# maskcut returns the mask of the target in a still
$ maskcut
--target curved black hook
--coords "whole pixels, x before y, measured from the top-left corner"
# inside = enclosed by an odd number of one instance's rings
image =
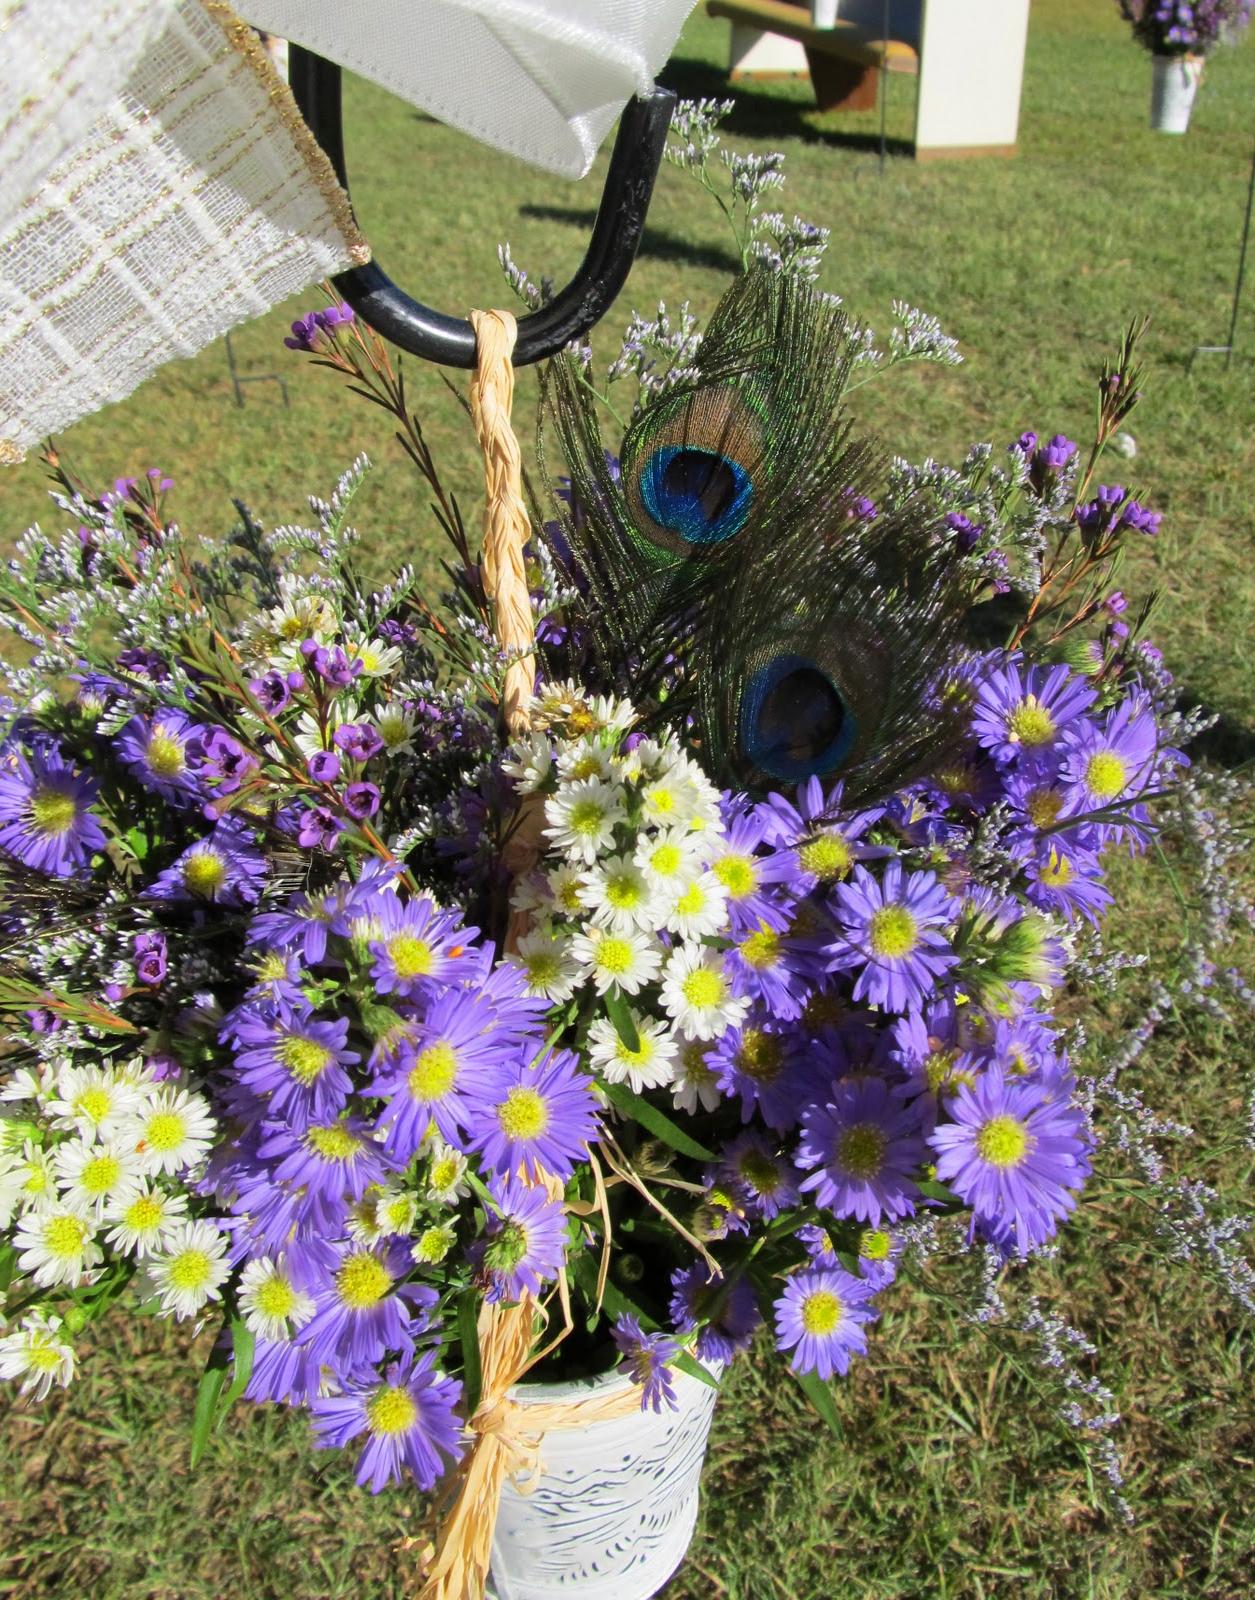
[[[603,316],[623,286],[637,251],[675,104],[674,92],[656,87],[648,95],[633,97],[622,115],[588,249],[573,279],[542,308],[520,319],[512,361],[516,367],[544,360],[587,332]],[[403,350],[443,365],[473,369],[476,360],[474,331],[468,321],[438,313],[410,298],[374,263],[339,274],[333,280],[339,293],[367,323]],[[340,66],[293,44],[289,57],[290,84],[299,108],[347,191],[342,127]]]

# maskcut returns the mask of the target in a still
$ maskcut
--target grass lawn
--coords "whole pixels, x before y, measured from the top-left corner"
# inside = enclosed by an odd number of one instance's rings
[[[785,207],[834,230],[822,283],[882,327],[894,297],[934,311],[968,357],[957,370],[912,369],[858,391],[861,416],[900,455],[956,460],[973,439],[1009,440],[1025,428],[1086,438],[1098,364],[1134,313],[1149,312],[1147,399],[1132,420],[1139,457],[1120,468],[1166,520],[1126,574],[1129,591],[1164,590],[1156,635],[1185,689],[1221,714],[1209,751],[1236,767],[1255,752],[1253,513],[1255,506],[1255,282],[1232,365],[1190,351],[1225,338],[1255,125],[1255,47],[1215,56],[1184,140],[1148,131],[1149,67],[1106,0],[1036,0],[1032,16],[1018,157],[917,166],[899,152],[878,172],[874,114],[816,114],[803,85],[744,93],[727,128],[734,149],[787,151]],[[1105,1514],[1082,1459],[1031,1380],[1027,1351],[998,1349],[950,1308],[955,1270],[941,1265],[888,1293],[869,1359],[836,1391],[844,1438],[824,1434],[775,1363],[740,1363],[717,1412],[698,1538],[667,1600],[988,1600],[1237,1600],[1255,1587],[1249,1476],[1255,1457],[1251,1333],[1184,1268],[1167,1273],[1128,1229],[1137,1201],[1113,1166],[1064,1238],[1061,1260],[1034,1267],[1033,1290],[1090,1334],[1125,1421],[1119,1432],[1138,1523],[1127,1533]],[[34,1411],[1,1403],[0,1594],[47,1600],[88,1592],[98,1600],[389,1600],[417,1593],[413,1541],[423,1507],[396,1489],[375,1499],[352,1488],[349,1460],[311,1451],[304,1422],[270,1411],[238,1409],[196,1475],[188,1472],[186,1440],[203,1350],[164,1324],[114,1320],[99,1331],[72,1390]],[[80,471],[103,482],[159,464],[177,480],[176,506],[189,526],[224,528],[236,493],[267,522],[291,521],[363,449],[378,466],[357,507],[367,547],[378,566],[437,554],[425,494],[378,416],[281,348],[286,321],[318,297],[309,295],[233,336],[241,371],[288,376],[290,408],[274,384],[250,384],[236,409],[222,344],[163,370],[129,400],[71,429],[59,443]],[[355,200],[380,262],[403,287],[443,310],[509,302],[493,253],[502,238],[529,270],[565,280],[581,255],[606,158],[581,186],[567,186],[489,152],[363,83],[348,84],[346,122]],[[1236,1195],[1254,1164],[1237,1137],[1251,1037],[1193,1017],[1170,1022],[1140,1081],[1150,1100],[1198,1129],[1190,1170]],[[629,309],[687,300],[709,312],[735,264],[719,218],[686,176],[665,168],[630,285],[594,345],[609,360]],[[470,427],[436,372],[411,365],[412,393],[448,482],[471,507],[480,488]],[[1164,970],[1177,958],[1183,916],[1159,877],[1136,865],[1118,872],[1117,923]],[[693,17],[663,78],[687,95],[722,94],[726,25]],[[35,520],[59,532],[34,461],[0,475],[0,525],[9,539]],[[1142,977],[1103,999],[1094,1028],[1118,1037],[1135,1015]],[[912,80],[890,79],[890,134],[910,132]],[[534,408],[535,376],[520,376],[520,411]]]

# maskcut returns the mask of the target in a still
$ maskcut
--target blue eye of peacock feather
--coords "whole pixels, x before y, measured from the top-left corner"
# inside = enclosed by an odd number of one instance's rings
[[[754,491],[750,476],[736,461],[717,452],[691,446],[667,445],[654,450],[640,471],[639,483],[641,498],[650,516],[660,525],[694,545],[721,543],[738,532],[747,518]]]
[[[753,674],[743,692],[740,710],[740,743],[746,756],[760,772],[788,783],[831,773],[851,751],[857,734],[856,719],[842,694],[824,669],[807,657],[789,654],[777,656]]]

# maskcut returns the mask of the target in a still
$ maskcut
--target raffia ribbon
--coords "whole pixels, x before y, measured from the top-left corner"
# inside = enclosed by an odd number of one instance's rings
[[[477,1323],[481,1370],[481,1397],[469,1424],[471,1444],[438,1505],[439,1523],[419,1600],[483,1600],[501,1494],[508,1479],[523,1494],[535,1489],[543,1472],[540,1452],[544,1435],[551,1430],[579,1428],[639,1411],[640,1397],[636,1387],[579,1401],[519,1406],[508,1393],[536,1362],[537,1338],[548,1320],[542,1304],[526,1292],[515,1305],[483,1305]],[[528,732],[535,669],[533,621],[523,553],[531,529],[521,494],[521,455],[510,422],[514,382],[510,358],[517,329],[509,312],[474,312],[470,316],[476,332],[478,366],[470,388],[472,415],[484,457],[487,495],[482,574],[499,644],[524,653],[507,671],[501,714],[508,737],[517,738]],[[520,806],[501,855],[512,880],[533,867],[540,854],[543,803],[533,794]],[[553,1200],[562,1198],[563,1184],[540,1170],[534,1176]],[[513,949],[528,920],[515,914],[505,943]]]

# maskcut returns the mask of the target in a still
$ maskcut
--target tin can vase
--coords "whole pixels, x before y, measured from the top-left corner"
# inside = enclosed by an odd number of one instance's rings
[[[1157,131],[1182,135],[1188,129],[1193,105],[1205,60],[1202,56],[1156,54],[1152,57],[1153,69],[1151,111],[1151,127]]]
[[[839,7],[839,0],[811,0],[811,18],[814,26],[822,28],[831,28],[836,24]]]
[[[529,1494],[505,1484],[496,1525],[487,1594],[489,1600],[649,1600],[681,1566],[697,1520],[700,1478],[717,1394],[713,1387],[685,1374],[673,1373],[678,1409],[648,1410],[578,1428],[548,1430],[541,1445],[542,1475]],[[634,1386],[624,1374],[614,1372],[601,1377],[565,1383],[519,1385],[509,1397],[520,1405],[574,1403],[594,1396],[605,1397]]]

